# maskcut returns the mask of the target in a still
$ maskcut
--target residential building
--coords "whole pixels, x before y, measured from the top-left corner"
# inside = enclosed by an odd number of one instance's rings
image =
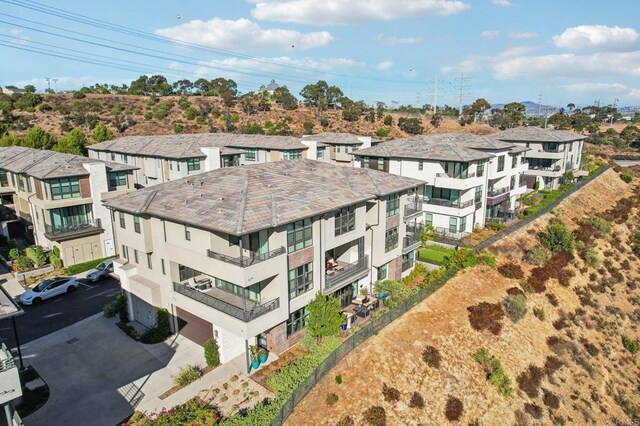
[[[248,345],[257,343],[279,354],[300,337],[306,323],[307,305],[318,291],[337,295],[343,307],[349,306],[362,288],[370,289],[376,280],[401,278],[413,269],[414,251],[420,244],[418,230],[411,228],[414,212],[408,206],[408,199],[422,189],[420,181],[377,171],[342,167],[324,162],[302,159],[215,170],[140,190],[107,200],[105,204],[111,210],[121,255],[113,264],[128,297],[131,318],[149,327],[154,325],[158,307],[166,308],[174,317],[174,328],[200,345],[213,336],[218,340],[222,362],[247,354]]]
[[[3,193],[13,193],[12,207],[15,213],[33,234],[35,243],[47,248],[59,247],[64,265],[71,265],[116,254],[109,211],[102,205],[102,201],[117,193],[133,189],[132,174],[135,167],[68,154],[16,146],[0,148],[0,183]],[[6,231],[8,227],[4,223],[1,230]]]
[[[474,227],[483,227],[487,221],[501,220],[513,214],[518,205],[518,199],[525,191],[523,175],[527,167],[524,157],[526,148],[472,134],[459,133],[455,134],[432,134],[392,140],[355,152],[354,168],[374,169],[421,180],[425,183],[423,193],[417,195],[412,201],[420,214],[419,221],[434,227],[438,233],[458,239],[473,231]]]
[[[142,188],[225,167],[302,158],[316,159],[315,144],[312,152],[307,145],[303,145],[298,138],[286,136],[274,136],[216,133],[210,134],[190,134],[143,136],[129,136],[88,146],[89,157],[109,161],[132,165],[138,168],[134,175],[137,186]]]
[[[573,132],[533,127],[516,127],[491,135],[491,137],[507,143],[529,148],[527,155],[527,160],[529,167],[526,173],[529,188],[556,189],[563,183],[567,172],[573,172],[580,169],[585,136]]]
[[[353,166],[353,152],[376,145],[382,141],[367,136],[363,136],[347,133],[324,132],[318,134],[302,136],[302,143],[306,145],[316,142],[318,149],[318,159],[326,159],[331,162],[341,165]]]

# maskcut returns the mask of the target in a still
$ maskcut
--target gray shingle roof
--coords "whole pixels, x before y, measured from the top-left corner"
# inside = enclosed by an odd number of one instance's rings
[[[507,129],[494,135],[495,137],[500,140],[512,142],[570,142],[587,139],[585,138],[587,137],[574,132],[550,129],[545,129],[538,127],[516,127],[518,128]]]
[[[493,140],[485,137],[467,133],[448,133],[444,134],[436,134],[420,135],[387,141],[372,147],[355,151],[356,155],[393,158],[402,158],[421,159],[439,161],[456,161],[465,162],[482,160],[493,157],[485,151],[504,150],[513,148],[513,144],[509,144],[498,140]]]
[[[243,152],[233,148],[255,148],[279,150],[308,149],[298,138],[286,136],[274,136],[239,134],[217,133],[162,135],[144,136],[129,136],[88,146],[88,150],[115,152],[124,154],[176,159],[184,158],[205,157],[200,149],[204,147],[221,147],[221,155],[229,155]]]
[[[105,201],[107,207],[139,215],[147,215],[204,229],[238,235],[245,234],[325,213],[341,207],[419,186],[421,181],[374,170],[349,168],[311,160],[292,160],[237,167],[219,169],[125,194]]]
[[[65,177],[82,176],[90,174],[82,165],[86,163],[105,163],[108,171],[126,171],[138,169],[137,167],[128,165],[105,161],[69,154],[62,153],[46,150],[40,150],[26,147],[14,146],[0,148],[0,168],[14,173],[23,173],[38,179],[51,179]]]
[[[331,145],[360,145],[364,143],[357,138],[362,137],[361,136],[349,133],[323,132],[318,134],[303,136],[307,139],[324,143]],[[380,142],[380,140],[372,138],[372,142]]]

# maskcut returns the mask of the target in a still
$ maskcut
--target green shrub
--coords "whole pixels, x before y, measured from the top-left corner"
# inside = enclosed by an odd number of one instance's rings
[[[208,366],[211,367],[216,367],[220,364],[220,360],[219,347],[215,338],[209,338],[204,344],[205,359]]]
[[[622,173],[620,176],[620,177],[623,181],[627,183],[631,183],[633,179],[633,177],[631,174],[627,173]]]
[[[633,354],[635,354],[639,351],[639,346],[638,341],[631,338],[627,336],[623,336],[622,339],[623,345],[626,350]]]
[[[477,265],[478,261],[477,256],[474,250],[465,248],[463,249],[456,250],[448,256],[443,259],[442,266],[446,269],[462,269],[473,266]]]
[[[515,322],[517,322],[523,318],[524,318],[527,312],[527,302],[525,296],[518,294],[506,296],[504,303],[505,310],[511,319]]]
[[[12,260],[18,260],[18,258],[22,256],[21,250],[17,248],[11,248],[9,252],[9,258]]]
[[[197,111],[196,109],[192,107],[188,107],[184,112],[185,117],[187,120],[191,120],[195,119],[197,115]]]
[[[26,256],[34,263],[36,267],[44,267],[47,263],[47,256],[43,249],[43,247],[39,245],[33,245],[35,246],[28,247],[25,251]]]
[[[342,384],[342,377],[341,375],[337,375],[335,378],[335,380],[338,385]]]
[[[21,271],[25,271],[33,268],[33,263],[30,258],[24,255],[20,255],[16,261],[18,270]]]
[[[123,322],[116,323],[119,328],[133,339],[137,341],[141,340],[140,339],[140,336],[133,326],[130,325]]]
[[[478,256],[478,262],[486,265],[492,268],[496,268],[496,264],[497,264],[495,255],[494,255],[490,252],[486,251],[482,251]]]
[[[128,322],[128,311],[127,296],[124,294],[118,294],[115,299],[108,303],[103,309],[103,314],[108,318],[115,317],[113,316],[118,315],[121,322]]]
[[[170,321],[169,316],[167,309],[163,308],[158,308],[156,315],[156,323],[154,327],[146,331],[140,338],[141,343],[150,344],[160,343],[164,341],[167,337],[171,335]]]
[[[186,386],[202,377],[203,373],[202,368],[197,365],[190,365],[180,370],[180,372],[174,379],[175,384],[182,387]]]
[[[52,250],[49,254],[49,259],[50,263],[54,266],[55,269],[60,269],[62,266],[62,262],[59,249],[58,246],[54,246]]]
[[[485,226],[486,228],[497,232],[501,231],[506,228],[506,225],[505,224],[494,221],[490,221],[485,224]]]
[[[183,132],[184,128],[184,126],[182,123],[176,122],[174,125],[174,132],[175,134],[179,134]]]
[[[72,96],[74,100],[75,99],[82,99],[86,97],[86,95],[81,91],[75,91]]]
[[[389,130],[385,128],[380,128],[375,132],[376,136],[381,137],[387,137],[389,134]]]
[[[597,268],[600,264],[601,263],[601,259],[599,255],[597,253],[595,249],[591,248],[589,248],[582,253],[582,256],[584,260],[587,265],[593,268]]]
[[[114,258],[113,257],[109,257],[98,259],[69,266],[65,270],[67,275],[75,275],[93,269],[101,263],[106,260]]]
[[[481,364],[484,369],[490,383],[498,388],[498,393],[501,395],[509,398],[513,396],[513,390],[510,378],[506,374],[502,368],[500,360],[491,355],[487,348],[480,348],[473,356],[474,360]]]
[[[541,245],[536,245],[530,249],[525,252],[524,259],[527,263],[534,265],[542,265],[548,261],[551,256],[551,252],[546,248]]]
[[[534,315],[541,321],[543,321],[546,319],[546,315],[544,307],[534,307],[533,310]]]
[[[554,252],[572,251],[575,246],[575,236],[567,227],[560,223],[550,223],[540,235],[540,240],[543,246]]]
[[[593,216],[589,217],[581,218],[580,223],[581,223],[590,225],[597,229],[601,234],[607,235],[611,233],[611,223],[605,219],[601,217],[597,216]]]

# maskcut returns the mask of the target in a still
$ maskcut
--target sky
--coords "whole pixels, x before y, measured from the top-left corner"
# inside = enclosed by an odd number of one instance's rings
[[[96,83],[127,84],[141,75],[163,74],[170,80],[226,77],[235,80],[241,93],[253,92],[273,79],[297,96],[304,85],[321,79],[340,87],[346,96],[372,104],[378,101],[388,104],[436,104],[458,107],[462,93],[463,105],[483,96],[491,103],[542,100],[543,104],[555,106],[601,104],[640,105],[640,0],[622,0],[611,2],[584,0],[145,0],[74,0],[56,1],[0,0],[0,86],[33,84],[39,89],[71,90]]]

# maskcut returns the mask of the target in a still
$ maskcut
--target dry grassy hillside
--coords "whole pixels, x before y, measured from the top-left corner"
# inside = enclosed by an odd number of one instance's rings
[[[615,172],[609,171],[563,202],[559,208],[499,242],[492,250],[497,255],[498,269],[478,266],[460,273],[437,292],[346,356],[301,403],[287,421],[288,425],[405,425],[440,425],[457,416],[457,424],[495,425],[562,424],[638,424],[640,420],[640,353],[633,355],[623,348],[622,335],[638,339],[640,314],[639,262],[630,249],[631,235],[639,230],[639,187],[624,183]],[[570,226],[586,247],[594,247],[604,261],[593,269],[578,255],[555,255],[542,266],[535,267],[522,260],[526,251],[537,243],[537,234],[553,219]],[[514,390],[512,398],[499,395],[497,387],[488,382],[485,370],[472,357],[482,346],[500,360]],[[528,312],[516,323],[500,308],[507,294],[525,294]],[[599,215],[613,225],[611,232],[605,235],[577,222],[583,217]],[[327,396],[333,392],[338,396],[337,402],[328,405]],[[365,412],[372,407],[382,407],[370,412],[372,421],[365,421]],[[335,376],[342,375],[342,384],[336,384]]]
[[[273,104],[270,111],[249,114],[243,111],[238,103],[232,107],[225,107],[220,98],[191,96],[187,98],[189,103],[195,110],[213,109],[199,124],[194,117],[189,119],[185,109],[178,104],[179,96],[162,97],[153,105],[148,96],[87,94],[84,99],[73,99],[70,94],[43,94],[43,102],[54,108],[45,112],[38,109],[34,113],[22,112],[14,112],[34,124],[58,136],[64,135],[61,124],[66,121],[73,127],[78,127],[88,133],[90,127],[82,122],[82,116],[93,116],[111,127],[116,135],[172,134],[177,123],[182,125],[181,133],[201,133],[210,131],[213,124],[220,131],[226,127],[223,118],[225,113],[234,113],[238,115],[235,132],[240,132],[241,127],[250,123],[256,123],[262,126],[269,120],[275,124],[288,116],[293,120],[288,124],[293,134],[299,136],[305,133],[303,125],[304,121],[309,120],[315,124],[313,132],[317,133],[322,131],[347,132],[364,135],[374,135],[379,128],[386,128],[389,132],[389,137],[402,137],[408,135],[397,127],[397,121],[403,114],[390,113],[394,118],[394,125],[386,126],[380,121],[371,123],[362,118],[356,122],[349,122],[342,119],[341,110],[329,110],[320,112],[312,108],[303,107],[290,111],[285,110]],[[427,117],[421,117],[426,133],[468,131],[473,133],[484,134],[494,131],[489,125],[470,125],[462,127],[454,119],[444,119],[437,129],[432,126]],[[172,103],[167,117],[159,117],[156,113],[158,105],[164,103]],[[118,133],[114,124],[116,120],[130,124],[122,133]],[[326,116],[330,124],[324,130],[319,121],[320,116]],[[80,116],[82,124],[75,124],[75,118]]]

